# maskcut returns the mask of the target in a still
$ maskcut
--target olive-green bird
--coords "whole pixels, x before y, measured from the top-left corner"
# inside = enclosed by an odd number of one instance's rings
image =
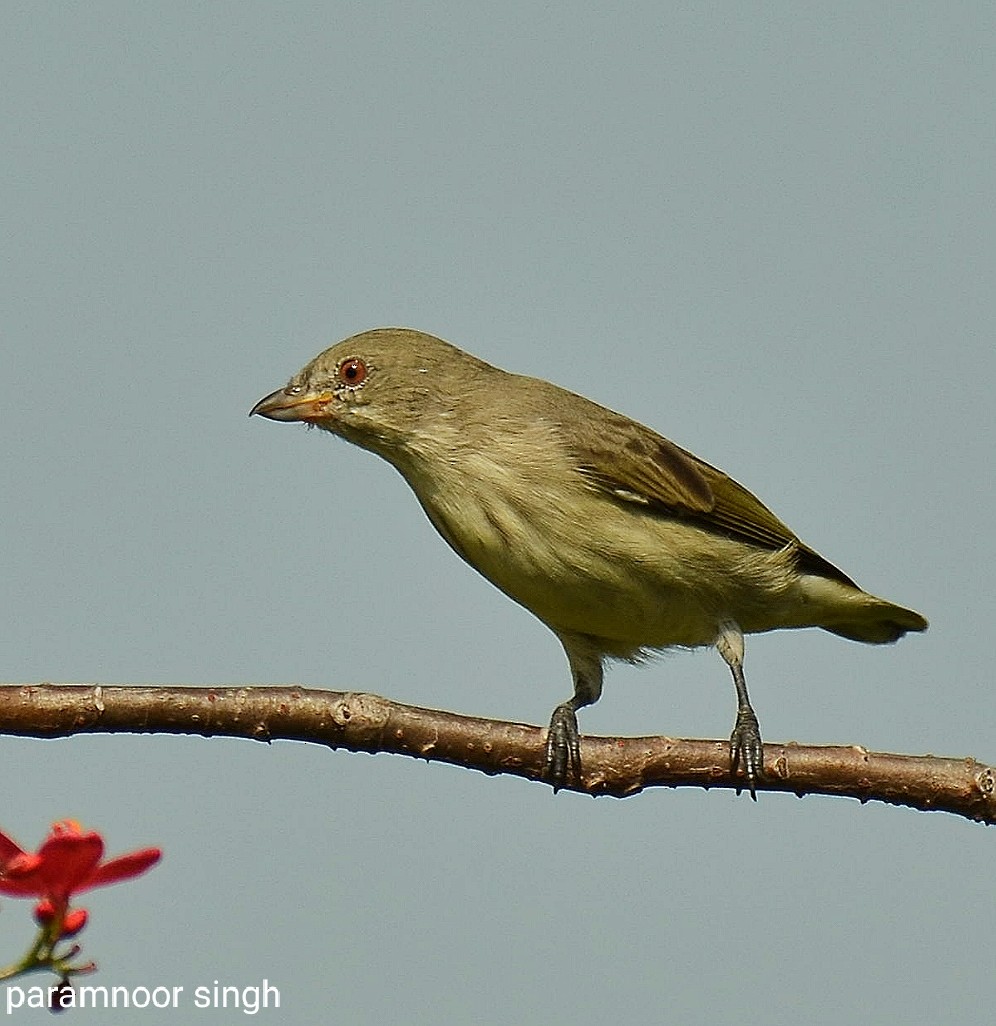
[[[763,770],[763,749],[757,719],[749,701],[743,670],[744,634],[783,628],[817,627],[856,641],[881,645],[928,626],[922,615],[869,594],[803,542],[751,493],[720,471],[645,426],[546,381],[503,371],[433,336],[410,329],[381,328],[350,337],[321,353],[280,389],[261,399],[250,412],[273,420],[307,422],[386,458],[406,479],[435,528],[458,555],[509,596],[541,619],[562,642],[573,676],[574,694],[553,711],[547,738],[547,775],[556,788],[581,771],[577,711],[599,699],[607,657],[633,661],[657,649],[715,645],[732,672],[738,709],[730,742],[731,772],[742,770],[751,792]]]

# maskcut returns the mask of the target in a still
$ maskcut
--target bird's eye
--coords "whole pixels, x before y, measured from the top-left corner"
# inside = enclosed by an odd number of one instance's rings
[[[337,369],[337,378],[341,384],[351,387],[358,387],[364,382],[367,376],[367,367],[363,360],[356,358],[349,358],[340,363]]]

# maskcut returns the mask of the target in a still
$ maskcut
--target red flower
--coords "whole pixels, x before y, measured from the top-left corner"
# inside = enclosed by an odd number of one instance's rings
[[[140,875],[160,860],[162,852],[157,848],[146,848],[102,862],[104,839],[95,831],[84,832],[78,823],[68,820],[54,824],[50,833],[35,853],[27,852],[5,835],[0,832],[0,894],[18,897],[48,898],[58,907],[65,908],[71,895]]]

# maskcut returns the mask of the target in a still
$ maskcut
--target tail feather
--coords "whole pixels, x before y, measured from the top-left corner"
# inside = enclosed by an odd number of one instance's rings
[[[909,632],[921,632],[927,629],[928,621],[915,611],[880,600],[876,600],[877,605],[872,607],[860,618],[826,624],[825,629],[835,634],[853,640],[873,644],[884,644],[894,642]]]
[[[849,639],[870,644],[885,644],[894,642],[909,632],[921,632],[927,629],[928,621],[918,612],[873,596],[858,588],[817,576],[806,576],[803,582],[809,600],[817,604],[821,611],[817,625],[830,632]]]

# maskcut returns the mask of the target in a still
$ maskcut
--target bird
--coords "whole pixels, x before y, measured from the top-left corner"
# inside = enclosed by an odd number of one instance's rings
[[[764,770],[761,733],[744,676],[744,635],[778,629],[815,627],[857,642],[884,644],[929,626],[921,614],[870,594],[805,543],[748,490],[716,468],[646,426],[546,380],[505,371],[433,335],[408,328],[386,327],[355,334],[323,351],[280,388],[256,402],[249,415],[317,427],[382,457],[402,474],[434,528],[459,557],[550,628],[565,650],[574,692],[554,708],[546,735],[544,775],[557,791],[582,775],[577,711],[598,701],[608,660],[636,662],[665,649],[714,646],[732,674],[738,708],[729,744],[730,771],[739,791],[743,780],[754,798]]]

